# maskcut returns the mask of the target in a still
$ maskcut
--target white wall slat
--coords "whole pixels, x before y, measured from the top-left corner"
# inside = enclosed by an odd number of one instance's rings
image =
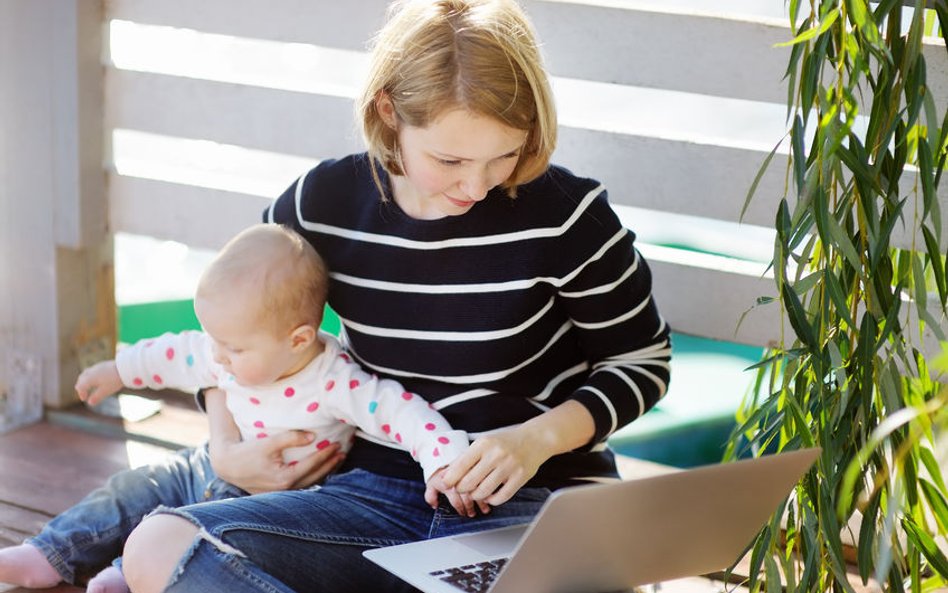
[[[789,56],[789,48],[773,48],[775,44],[787,40],[789,28],[785,26],[704,15],[674,14],[612,6],[593,6],[575,3],[532,0],[523,3],[544,43],[544,51],[551,71],[561,76],[779,103],[786,103],[787,87],[782,79]]]
[[[351,99],[112,69],[107,75],[108,124],[114,128],[125,128],[178,137],[200,139],[313,158],[326,158],[363,150],[362,142],[354,122]],[[759,150],[563,126],[554,162],[605,182],[614,203],[700,217],[737,222],[747,192],[767,154]],[[771,228],[780,196],[784,196],[785,157],[778,154],[765,174],[742,222]],[[911,248],[913,238],[897,228],[896,246]],[[942,186],[939,196],[948,211],[948,184]],[[902,185],[907,196],[914,178],[908,173]],[[948,217],[944,217],[942,232],[948,236]]]
[[[107,0],[107,18],[184,28],[227,35],[362,50],[371,36],[383,23],[388,0],[360,0],[353,2],[338,2],[303,0],[281,0],[277,3],[267,0],[167,0]]]
[[[110,219],[113,232],[124,232],[177,241],[199,248],[218,249],[238,232],[250,225],[262,221],[262,212],[272,200],[249,195],[112,174],[109,179],[110,187]]]
[[[364,150],[361,136],[355,125],[351,99],[184,78],[109,69],[106,84],[106,99],[109,106],[106,123],[112,128],[124,128],[186,138],[202,139],[288,154],[322,158]]]

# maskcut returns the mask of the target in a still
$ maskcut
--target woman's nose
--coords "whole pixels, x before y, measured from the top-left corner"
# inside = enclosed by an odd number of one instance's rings
[[[482,200],[486,195],[490,189],[491,185],[486,171],[477,171],[465,177],[460,184],[460,188],[467,198],[477,201]]]

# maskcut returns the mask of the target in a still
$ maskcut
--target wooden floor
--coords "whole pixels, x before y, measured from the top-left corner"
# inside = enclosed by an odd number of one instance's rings
[[[37,533],[48,519],[80,500],[85,494],[101,484],[114,472],[147,463],[179,446],[200,442],[204,435],[204,419],[186,400],[165,401],[162,412],[139,422],[124,422],[118,419],[105,418],[82,409],[49,413],[43,422],[0,435],[0,548],[18,544],[27,536]],[[663,583],[660,590],[666,593],[710,593],[741,588],[707,578],[691,578]],[[668,471],[665,467],[626,459],[622,466],[626,476]],[[66,585],[44,590],[50,593],[76,593],[83,589]],[[24,593],[28,590],[0,584],[0,593]]]

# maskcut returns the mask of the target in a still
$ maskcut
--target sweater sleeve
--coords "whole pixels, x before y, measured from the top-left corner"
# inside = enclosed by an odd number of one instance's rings
[[[217,374],[220,370],[212,358],[209,338],[201,332],[193,331],[177,333],[167,333],[158,337],[140,341],[119,351],[116,357],[116,364],[123,383],[129,387],[159,389],[169,388],[185,390],[190,390],[217,385]]]
[[[422,397],[407,391],[398,382],[388,379],[381,379],[364,371],[345,354],[341,353],[337,357],[331,372],[335,386],[327,392],[328,402],[339,419],[356,426],[365,433],[377,439],[393,443],[410,452],[411,456],[422,466],[425,483],[439,469],[447,465],[466,450],[470,444],[466,431],[454,430],[443,416],[432,408]]]
[[[660,315],[653,298],[651,272],[645,260],[634,246],[635,235],[623,226],[607,202],[603,188],[580,218],[561,238],[565,243],[563,249],[579,254],[564,275],[557,297],[568,313],[577,331],[591,369],[590,377],[572,396],[592,413],[597,426],[592,444],[604,441],[615,431],[643,414],[655,405],[666,391],[670,376],[671,345],[668,326]]]

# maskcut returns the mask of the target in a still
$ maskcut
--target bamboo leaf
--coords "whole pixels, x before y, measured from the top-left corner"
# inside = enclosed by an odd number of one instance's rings
[[[859,270],[861,267],[861,262],[858,254],[849,236],[842,228],[832,215],[826,215],[826,222],[834,244],[842,253],[854,270]]]
[[[878,490],[872,497],[863,512],[863,516],[860,525],[859,538],[857,546],[857,566],[864,585],[867,583],[873,567],[874,545],[877,533],[876,528],[876,519],[878,515],[881,499],[882,491]]]
[[[772,555],[768,554],[764,559],[765,568],[766,588],[766,593],[783,593],[782,579],[781,578],[778,566]]]
[[[948,491],[948,489],[943,479],[940,467],[934,456],[930,450],[926,448],[920,448],[920,456],[925,466],[929,473],[930,478],[934,481],[940,491],[944,492]]]
[[[788,315],[789,320],[799,339],[811,352],[816,352],[819,350],[813,330],[808,321],[804,310],[801,303],[794,290],[786,283],[784,283],[782,289],[783,296]]]
[[[938,524],[942,533],[948,532],[948,504],[937,487],[927,480],[921,479],[919,485],[932,513]]]
[[[758,171],[748,191],[742,208],[740,212],[739,220],[743,222],[744,216],[751,201],[756,192],[759,183],[770,164],[779,147],[783,142],[786,137],[785,135],[774,147],[766,157]]]
[[[922,230],[929,258],[929,262],[934,276],[937,289],[943,308],[948,300],[948,285],[946,285],[945,269],[942,260],[937,241],[934,235],[927,226],[923,226]]]
[[[827,13],[817,27],[813,27],[804,31],[791,40],[786,42],[777,43],[773,47],[784,47],[793,45],[807,41],[816,37],[826,32],[833,24],[837,20],[840,10],[838,6]]]
[[[901,522],[907,536],[912,542],[922,553],[931,567],[935,571],[944,578],[948,578],[948,560],[938,548],[935,542],[924,530],[908,517],[904,517]]]
[[[936,199],[936,195],[933,183],[934,170],[930,148],[927,142],[919,142],[917,149],[919,162],[918,163],[918,173],[921,183],[923,196],[924,210],[924,216],[928,215]]]
[[[826,267],[823,272],[824,285],[833,303],[838,316],[846,322],[849,327],[854,328],[855,324],[851,318],[846,298],[834,274]]]

